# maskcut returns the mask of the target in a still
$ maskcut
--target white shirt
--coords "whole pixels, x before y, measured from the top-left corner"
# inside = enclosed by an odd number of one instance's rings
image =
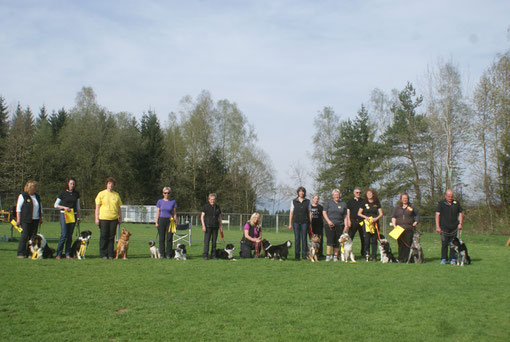
[[[32,220],[36,220],[40,219],[39,210],[40,205],[41,205],[37,200],[36,196],[34,195],[30,195],[31,199],[32,199],[33,207]],[[21,212],[21,209],[24,203],[24,199],[22,195],[20,194],[17,201],[17,205],[16,210],[17,212]]]

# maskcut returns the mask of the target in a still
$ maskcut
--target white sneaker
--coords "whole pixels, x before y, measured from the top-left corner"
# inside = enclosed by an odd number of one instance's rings
[[[333,257],[333,261],[336,262],[338,261],[338,258],[335,254]]]
[[[331,261],[331,255],[327,255],[326,258],[325,262],[327,262]]]

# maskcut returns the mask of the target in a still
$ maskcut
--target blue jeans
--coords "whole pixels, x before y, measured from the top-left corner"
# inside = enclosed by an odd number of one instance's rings
[[[70,256],[71,249],[72,243],[72,236],[76,223],[67,223],[66,225],[65,218],[65,214],[61,212],[60,217],[61,231],[61,235],[59,241],[56,254],[57,256],[61,256],[64,245],[65,243],[65,255]]]
[[[302,258],[306,260],[308,250],[307,243],[307,233],[309,225],[308,223],[293,223],[292,226],[294,231],[295,241],[295,259],[299,259],[299,253],[301,249],[302,251]]]

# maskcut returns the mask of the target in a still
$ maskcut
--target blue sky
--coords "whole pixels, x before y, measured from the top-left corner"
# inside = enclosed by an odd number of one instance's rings
[[[49,110],[73,106],[76,93],[84,86],[91,86],[97,94],[99,103],[114,112],[126,111],[138,115],[153,108],[164,124],[169,112],[179,110],[179,100],[186,95],[195,96],[206,88],[215,100],[226,98],[236,103],[254,126],[259,138],[259,145],[269,154],[281,180],[285,180],[290,166],[298,161],[310,171],[314,169],[305,151],[310,151],[314,116],[325,106],[331,106],[341,118],[353,117],[361,104],[367,102],[374,87],[389,92],[394,88],[402,89],[407,81],[417,82],[430,64],[434,64],[438,58],[455,61],[472,87],[497,54],[510,49],[510,1],[155,1],[0,1],[0,93],[12,107],[18,101],[24,106],[30,105],[35,113],[44,103]]]

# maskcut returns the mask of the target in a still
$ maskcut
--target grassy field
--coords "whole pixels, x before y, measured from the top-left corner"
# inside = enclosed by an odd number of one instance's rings
[[[98,258],[98,229],[90,224],[81,226],[94,232],[85,261],[61,260],[32,260],[15,258],[17,242],[0,242],[1,287],[0,306],[1,341],[33,340],[48,341],[159,341],[166,340],[217,341],[265,340],[274,341],[329,341],[334,340],[357,341],[385,340],[396,341],[412,340],[417,341],[507,341],[510,317],[509,264],[510,248],[503,247],[508,237],[463,234],[474,264],[463,268],[439,264],[440,246],[437,235],[425,235],[422,239],[427,263],[421,265],[387,264],[361,262],[354,264],[297,261],[290,260],[283,262],[260,259],[231,261],[201,260],[203,234],[198,228],[194,230],[193,244],[188,250],[189,261],[150,260],[147,241],[155,238],[154,226],[126,224],[126,228],[133,232],[128,260],[102,260]],[[294,239],[289,232],[265,233],[265,237],[273,242]],[[44,223],[42,233],[53,238],[59,235],[57,223]],[[240,230],[226,231],[225,239],[239,248]],[[357,238],[354,252],[360,252]],[[57,242],[50,240],[50,245],[56,249]]]

